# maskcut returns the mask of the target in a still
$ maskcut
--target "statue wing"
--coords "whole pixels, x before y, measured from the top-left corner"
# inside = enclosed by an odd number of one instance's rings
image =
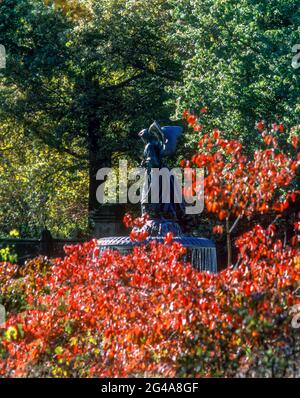
[[[150,126],[149,131],[150,132],[155,135],[160,143],[161,141],[162,148],[161,152],[161,156],[169,156],[173,154],[175,152],[178,138],[180,137],[183,131],[183,128],[179,126],[168,126],[160,127],[158,123],[155,120],[154,123]]]
[[[183,131],[183,128],[179,126],[163,126],[165,127],[161,127],[161,131],[164,137],[162,156],[169,156],[173,154],[175,152],[177,144],[178,139],[181,135]]]

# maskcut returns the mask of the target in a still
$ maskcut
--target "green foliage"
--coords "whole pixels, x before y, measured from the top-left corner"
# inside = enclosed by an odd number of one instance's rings
[[[0,81],[0,118],[11,128],[12,124],[23,130],[25,135],[34,141],[38,139],[61,153],[67,153],[86,165],[80,167],[89,170],[89,210],[96,208],[96,172],[100,167],[110,166],[112,154],[116,151],[132,155],[137,152],[137,131],[155,117],[166,118],[169,112],[163,104],[167,97],[164,86],[178,77],[178,66],[173,60],[174,47],[170,44],[168,32],[172,20],[166,2],[159,0],[151,1],[146,8],[144,2],[138,0],[127,2],[117,0],[84,2],[88,12],[79,12],[75,19],[73,2],[42,2],[26,0],[5,0],[0,3],[0,14],[5,16],[0,23],[0,35],[8,53],[7,66]]]
[[[145,0],[62,1],[4,0],[0,2],[0,36],[7,53],[7,67],[0,72],[0,226],[2,235],[8,234],[10,226],[19,229],[22,236],[36,237],[45,223],[54,235],[69,237],[87,232],[88,212],[97,208],[96,197],[97,182],[95,176],[100,167],[109,167],[116,155],[136,160],[141,150],[136,133],[155,118],[166,124],[171,113],[177,120],[185,108],[196,114],[204,107],[208,110],[201,114],[201,123],[208,128],[219,128],[227,139],[237,138],[243,142],[249,151],[253,151],[259,139],[254,128],[256,122],[263,118],[266,125],[282,122],[288,132],[292,126],[299,135],[299,70],[292,68],[293,45],[299,42],[300,13],[297,0],[243,0],[237,3],[232,0],[152,0],[145,5]],[[180,149],[186,156],[198,138],[196,134],[186,134]]]
[[[40,230],[47,225],[54,236],[71,237],[76,237],[87,229],[88,183],[88,173],[84,164],[69,154],[61,153],[57,149],[51,148],[37,140],[32,140],[20,129],[15,131],[12,126],[7,126],[3,124],[0,128],[0,221],[1,236],[5,237],[9,235],[12,227],[17,229],[23,237],[40,237]]]
[[[2,247],[2,245],[0,245],[0,262],[9,262],[13,263],[17,262],[17,256],[14,252],[13,248],[12,248],[8,246]]]
[[[253,128],[257,120],[264,119],[266,123],[282,122],[289,128],[299,123],[300,109],[299,105],[300,83],[299,70],[292,68],[292,47],[299,42],[299,29],[300,19],[299,4],[297,0],[243,0],[238,2],[231,0],[177,0],[172,2],[174,6],[174,18],[177,22],[177,26],[174,30],[174,40],[180,44],[180,58],[184,68],[183,79],[173,88],[173,97],[177,102],[177,113],[187,109],[198,114],[201,107],[207,107],[208,113],[200,116],[204,125],[210,128],[220,128],[228,138],[240,138],[249,148],[253,149],[257,141]]]

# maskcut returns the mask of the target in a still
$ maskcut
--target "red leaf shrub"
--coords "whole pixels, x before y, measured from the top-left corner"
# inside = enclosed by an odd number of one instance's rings
[[[209,134],[204,134],[198,143],[198,152],[194,154],[191,160],[193,165],[200,168],[204,168],[206,172],[204,185],[205,189],[204,194],[205,204],[208,212],[216,214],[220,221],[227,219],[234,219],[239,216],[251,217],[254,213],[264,213],[272,211],[283,212],[289,205],[289,198],[293,203],[300,192],[296,190],[292,194],[288,192],[283,197],[279,197],[280,190],[289,186],[295,178],[300,164],[300,155],[295,152],[294,158],[288,156],[283,152],[277,150],[276,138],[265,129],[262,134],[268,149],[256,149],[253,158],[246,156],[243,146],[239,141],[223,139],[219,131],[215,129]],[[258,122],[258,129],[264,129],[264,123]],[[185,117],[189,124],[191,116],[188,112]],[[282,131],[283,125],[276,126],[278,131]],[[186,166],[186,161],[180,164]],[[193,189],[197,192],[196,184]]]
[[[132,254],[123,256],[117,252],[106,251],[100,258],[94,257],[95,241],[67,248],[67,257],[53,261],[51,272],[37,273],[34,283],[25,276],[23,280],[26,309],[10,316],[1,338],[1,349],[0,372],[3,377],[32,376],[82,377],[86,376],[107,377],[139,375],[182,376],[230,376],[254,371],[263,360],[264,371],[276,369],[283,373],[289,365],[296,345],[299,349],[299,337],[291,326],[290,307],[299,302],[295,293],[300,281],[299,250],[294,246],[283,247],[281,242],[275,240],[273,227],[265,230],[258,226],[254,230],[241,237],[237,243],[240,251],[240,264],[237,269],[230,268],[217,275],[197,272],[189,265],[179,260],[185,250],[177,242],[166,245],[153,242],[146,246],[135,248]],[[11,274],[13,268],[7,263],[1,265],[1,275]],[[171,236],[166,240],[171,243]]]
[[[204,188],[204,196],[205,208],[215,221],[223,225],[223,230],[226,234],[227,240],[227,265],[232,264],[232,256],[231,251],[232,241],[231,236],[241,219],[248,224],[249,220],[260,214],[282,213],[299,198],[300,191],[296,189],[300,163],[300,153],[298,152],[296,136],[292,136],[290,140],[283,138],[285,146],[289,147],[289,155],[278,147],[278,142],[284,131],[284,125],[273,123],[272,128],[267,129],[264,122],[260,121],[256,125],[262,136],[262,148],[258,148],[252,156],[247,155],[242,143],[236,140],[224,139],[219,131],[215,129],[208,133],[201,135],[196,152],[190,160],[180,162],[180,166],[201,168],[205,169]],[[189,125],[198,137],[200,131],[194,127],[198,125],[198,119],[187,111],[183,115]],[[195,177],[190,195],[200,194]],[[222,230],[218,225],[212,232],[220,234]]]

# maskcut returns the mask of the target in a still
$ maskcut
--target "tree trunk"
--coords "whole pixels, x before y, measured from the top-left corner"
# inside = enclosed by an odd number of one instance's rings
[[[91,118],[88,126],[89,148],[89,198],[88,203],[89,225],[90,230],[93,228],[92,222],[92,216],[101,206],[98,202],[96,196],[96,192],[98,187],[101,182],[96,180],[96,176],[99,169],[103,167],[108,167],[109,165],[106,161],[107,156],[102,152],[101,143],[101,137],[99,133],[99,122],[96,117]]]

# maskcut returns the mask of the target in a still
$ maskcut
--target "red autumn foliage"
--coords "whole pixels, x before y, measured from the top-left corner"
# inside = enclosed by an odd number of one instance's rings
[[[293,202],[300,191],[294,191],[292,197],[289,193],[282,198],[278,197],[280,188],[288,187],[296,176],[296,171],[300,164],[299,154],[293,159],[288,157],[285,153],[274,150],[274,138],[271,134],[263,133],[267,145],[271,145],[270,148],[256,150],[252,159],[243,154],[243,146],[239,141],[223,139],[219,131],[214,129],[211,135],[206,134],[198,141],[199,152],[192,157],[192,164],[200,168],[204,168],[206,172],[205,179],[205,204],[208,211],[217,214],[220,220],[237,217],[243,215],[248,217],[256,213],[263,213],[271,210],[284,211],[289,205],[289,197]],[[195,185],[193,190],[198,191]]]
[[[217,225],[213,227],[213,233],[216,234],[222,234],[224,231],[224,229],[222,225]]]
[[[54,260],[52,265],[39,268],[35,275],[30,272],[21,278],[12,279],[16,269],[8,263],[1,264],[2,296],[17,282],[26,308],[19,312],[10,314],[1,338],[0,374],[5,377],[30,376],[108,377],[138,375],[185,376],[189,375],[198,376],[235,375],[239,372],[247,373],[253,370],[257,356],[273,354],[271,363],[267,362],[264,368],[266,372],[274,367],[274,360],[288,363],[287,349],[295,349],[287,342],[292,335],[294,344],[299,344],[299,339],[295,338],[288,312],[290,307],[300,301],[295,293],[300,279],[299,250],[294,246],[283,247],[281,241],[276,241],[273,226],[266,231],[257,225],[254,230],[243,236],[237,242],[240,253],[240,263],[237,269],[230,268],[218,274],[199,273],[179,259],[185,250],[177,242],[170,244],[172,236],[166,238],[168,245],[152,242],[148,246],[136,247],[132,254],[124,256],[116,252],[107,251],[99,258],[94,256],[96,241],[67,248],[66,258]]]
[[[239,141],[223,139],[220,132],[215,129],[209,134],[204,134],[198,142],[198,152],[192,156],[191,165],[205,170],[204,191],[205,208],[209,213],[213,213],[218,221],[224,222],[223,228],[228,238],[228,265],[231,265],[231,246],[230,235],[241,218],[251,219],[254,215],[273,212],[281,213],[289,207],[290,203],[294,203],[299,195],[300,191],[290,188],[295,180],[300,163],[300,153],[297,153],[297,137],[292,135],[291,144],[296,150],[293,157],[278,149],[277,139],[274,135],[275,131],[283,132],[285,127],[281,124],[274,124],[271,131],[265,130],[265,125],[262,121],[257,124],[257,128],[262,131],[262,138],[268,148],[262,149],[257,149],[252,158],[246,155],[243,146]],[[189,112],[185,112],[184,117],[195,131],[198,121],[196,117],[192,119]],[[198,194],[195,177],[194,178],[193,194]],[[180,165],[187,167],[187,161],[181,161]],[[214,230],[220,233],[220,227]]]

